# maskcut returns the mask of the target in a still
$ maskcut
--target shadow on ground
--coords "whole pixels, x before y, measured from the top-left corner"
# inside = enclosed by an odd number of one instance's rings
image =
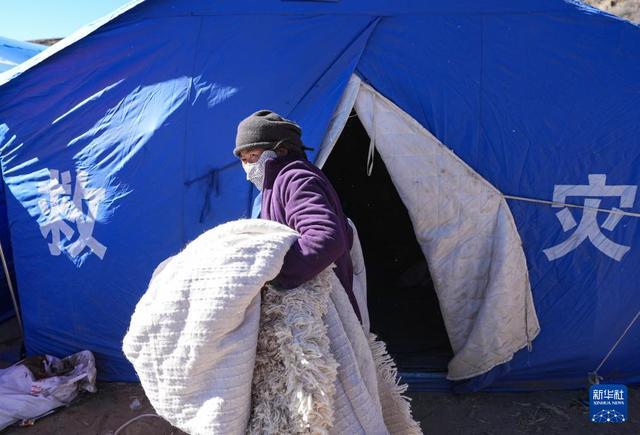
[[[623,424],[594,424],[589,421],[588,396],[586,391],[548,391],[529,393],[479,393],[460,395],[445,393],[411,393],[413,412],[427,434],[468,435],[567,434],[640,434],[640,387],[629,388],[629,421]],[[72,405],[38,421],[31,427],[15,427],[7,429],[3,434],[22,435],[40,434],[91,435],[111,435],[123,424],[139,415],[154,412],[139,384],[111,383],[101,383],[97,394],[86,394],[75,401]],[[179,435],[184,433],[158,418],[141,418],[121,431],[119,435]]]

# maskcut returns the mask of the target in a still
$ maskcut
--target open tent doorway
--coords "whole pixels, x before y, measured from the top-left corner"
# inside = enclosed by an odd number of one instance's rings
[[[380,156],[375,152],[373,170],[367,176],[367,161],[370,139],[354,110],[350,116],[334,148],[323,167],[324,172],[332,182],[341,199],[345,213],[352,219],[357,227],[364,254],[367,276],[367,298],[372,331],[385,341],[400,370],[414,372],[446,372],[448,363],[453,354],[425,257],[417,241],[407,209],[403,203]]]
[[[401,371],[412,373],[446,371],[446,380],[453,381],[470,379],[512,359],[515,352],[529,346],[539,331],[522,244],[506,201],[500,192],[466,164],[412,117],[356,76],[352,77],[331,122],[317,161],[335,185],[346,212],[358,226],[367,271],[370,329],[385,340]],[[374,157],[373,171],[368,177],[369,157]]]

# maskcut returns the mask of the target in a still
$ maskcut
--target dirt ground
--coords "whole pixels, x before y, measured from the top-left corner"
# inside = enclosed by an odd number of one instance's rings
[[[411,393],[414,416],[419,420],[426,434],[468,435],[569,434],[640,434],[640,387],[629,388],[629,421],[622,424],[596,424],[590,423],[586,391],[551,391],[528,393],[477,393],[462,395],[455,395],[447,393]],[[31,427],[13,427],[6,430],[1,434],[22,435],[42,434],[61,435],[112,435],[122,424],[139,415],[154,412],[139,384],[111,383],[100,383],[98,393],[85,395],[77,399],[72,405],[38,421]],[[136,420],[118,435],[178,435],[183,433],[158,417]]]

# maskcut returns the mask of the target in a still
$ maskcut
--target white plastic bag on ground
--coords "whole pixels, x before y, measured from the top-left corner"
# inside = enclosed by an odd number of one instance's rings
[[[58,407],[67,405],[77,396],[80,391],[96,392],[96,372],[94,356],[90,351],[83,351],[62,359],[46,355],[44,362],[44,370],[47,376],[41,379],[37,379],[29,368],[22,364],[17,364],[6,369],[0,369],[0,430],[5,428],[21,420],[37,418]],[[63,373],[57,377],[55,373]]]

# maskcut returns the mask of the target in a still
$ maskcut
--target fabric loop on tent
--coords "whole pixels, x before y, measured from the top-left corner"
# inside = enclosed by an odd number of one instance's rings
[[[219,195],[219,191],[218,174],[223,171],[239,164],[239,160],[230,163],[219,168],[214,168],[202,175],[191,180],[184,182],[185,186],[189,186],[198,181],[207,180],[207,187],[205,192],[203,205],[200,213],[199,222],[203,223],[210,211],[211,207],[211,194]]]
[[[598,372],[611,355],[616,348],[629,331],[634,324],[640,316],[640,310],[639,310],[623,332],[613,345],[609,351],[594,371],[589,373],[589,380],[591,384],[598,384],[603,378],[597,374]]]
[[[376,105],[374,104],[371,111],[371,124],[373,127],[373,132],[371,135],[368,153],[367,158],[367,176],[371,176],[373,168],[374,163],[375,149],[375,144],[377,132],[377,125],[375,121],[376,115]],[[377,97],[373,93],[374,99]]]

